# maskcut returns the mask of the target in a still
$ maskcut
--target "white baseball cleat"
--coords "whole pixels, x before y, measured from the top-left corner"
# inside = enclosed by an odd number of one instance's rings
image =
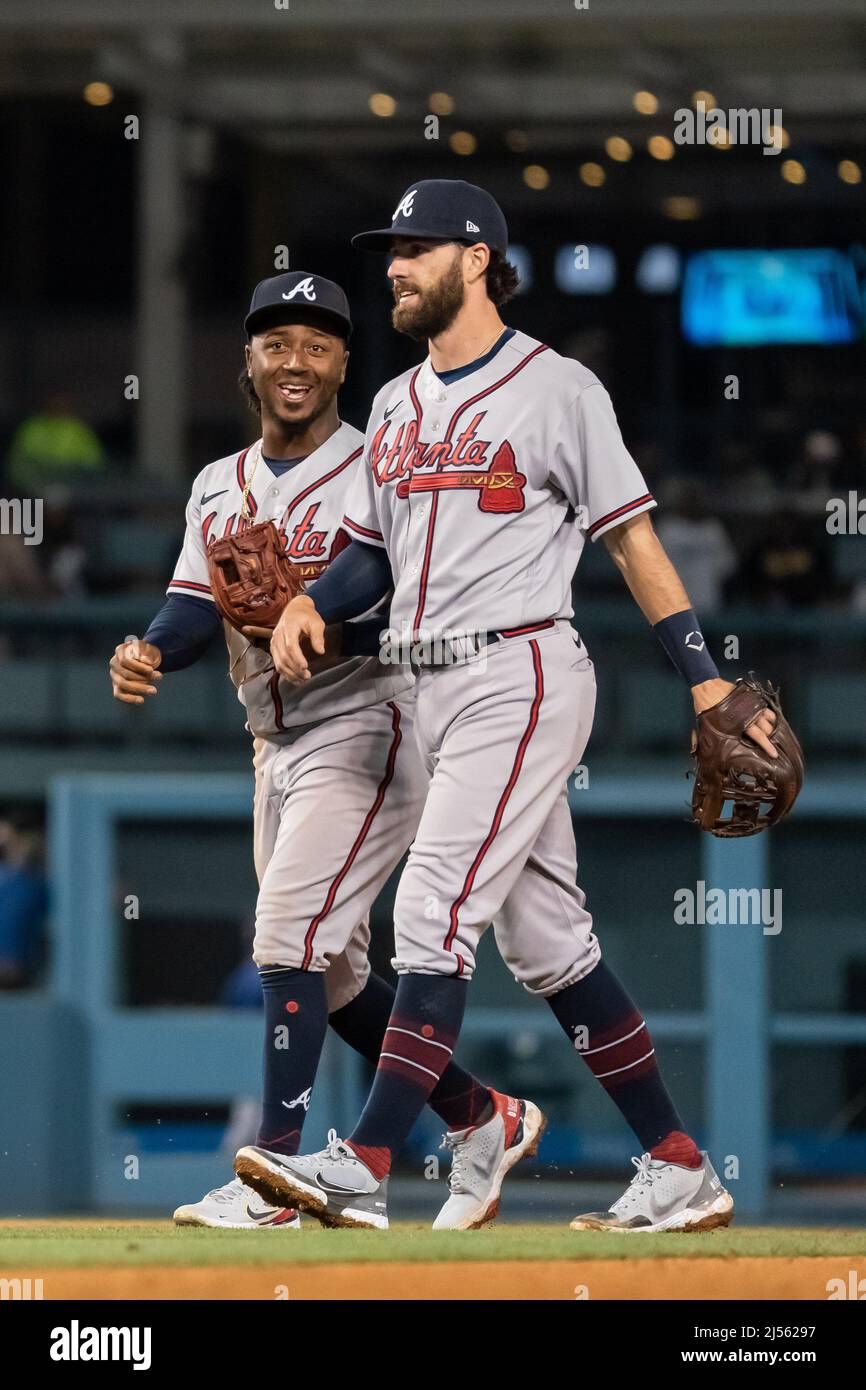
[[[485,1123],[462,1131],[446,1133],[442,1143],[452,1151],[452,1163],[449,1178],[450,1195],[434,1221],[433,1230],[462,1230],[477,1229],[495,1218],[499,1209],[501,1185],[506,1175],[523,1157],[531,1157],[536,1153],[546,1122],[544,1115],[533,1102],[514,1098],[490,1090],[495,1109],[493,1117]]]
[[[329,1130],[327,1148],[310,1155],[286,1156],[254,1146],[240,1148],[235,1160],[235,1172],[266,1200],[289,1202],[327,1227],[388,1228],[387,1203],[388,1176],[378,1179],[333,1130]]]
[[[705,1231],[728,1225],[733,1216],[734,1204],[731,1196],[723,1187],[705,1151],[701,1151],[703,1161],[700,1167],[693,1168],[653,1159],[649,1153],[631,1159],[637,1171],[625,1193],[605,1212],[592,1212],[578,1216],[570,1224],[570,1229],[632,1233]]]
[[[174,1225],[230,1229],[260,1229],[283,1228],[298,1229],[301,1223],[296,1209],[266,1205],[253,1190],[236,1178],[225,1185],[206,1194],[199,1202],[178,1207],[173,1214]]]

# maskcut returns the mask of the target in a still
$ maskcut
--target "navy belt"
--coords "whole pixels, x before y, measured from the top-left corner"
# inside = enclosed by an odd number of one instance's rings
[[[504,639],[511,639],[550,629],[556,625],[556,619],[550,618],[543,621],[514,628],[486,631],[453,639],[440,639],[428,644],[436,649],[436,655],[429,660],[412,658],[409,665],[420,669],[453,664],[476,655],[488,646]]]

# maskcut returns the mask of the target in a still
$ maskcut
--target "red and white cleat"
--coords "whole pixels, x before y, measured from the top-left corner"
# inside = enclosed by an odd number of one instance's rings
[[[546,1122],[541,1110],[531,1101],[513,1098],[491,1090],[496,1113],[486,1123],[462,1131],[445,1133],[443,1144],[452,1151],[452,1164],[449,1179],[450,1195],[433,1223],[433,1230],[466,1230],[479,1228],[495,1218],[499,1210],[500,1190],[505,1176],[520,1160],[536,1153]]]

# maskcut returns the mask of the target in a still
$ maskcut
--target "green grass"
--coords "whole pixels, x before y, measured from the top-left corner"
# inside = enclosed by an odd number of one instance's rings
[[[435,1233],[422,1224],[397,1223],[387,1232],[328,1231],[308,1222],[302,1230],[220,1231],[175,1228],[167,1221],[144,1222],[137,1225],[113,1225],[110,1221],[76,1224],[59,1220],[0,1227],[0,1272],[57,1267],[155,1264],[197,1266],[226,1264],[317,1263],[350,1261],[547,1260],[631,1258],[692,1258],[696,1257],[866,1255],[866,1231],[814,1229],[734,1228],[695,1235],[618,1236],[537,1225],[504,1225],[466,1233]]]

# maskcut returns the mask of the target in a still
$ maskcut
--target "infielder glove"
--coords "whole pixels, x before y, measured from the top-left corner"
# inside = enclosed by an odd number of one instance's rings
[[[735,689],[716,705],[698,715],[697,730],[692,737],[692,752],[696,765],[692,803],[693,819],[704,830],[723,838],[753,835],[777,823],[790,811],[802,787],[804,768],[803,750],[781,710],[778,691],[751,675],[737,680]],[[745,734],[746,728],[765,707],[774,710],[777,719],[770,738],[779,755],[774,759]],[[733,802],[730,816],[722,820],[726,802]]]
[[[218,611],[237,630],[252,626],[273,629],[287,603],[302,591],[303,583],[298,569],[285,554],[281,538],[272,520],[251,527],[236,535],[227,536],[213,543],[207,553],[211,590]]]

